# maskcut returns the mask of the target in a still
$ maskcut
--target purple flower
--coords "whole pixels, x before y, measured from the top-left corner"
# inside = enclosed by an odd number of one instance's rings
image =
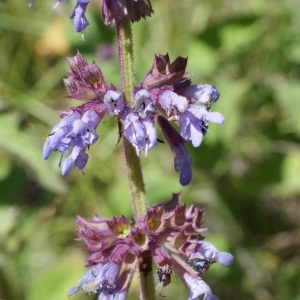
[[[48,137],[43,148],[43,155],[44,159],[48,159],[52,151],[57,151],[61,152],[62,156],[64,155],[74,146],[70,155],[62,164],[62,175],[67,175],[74,165],[80,170],[83,170],[88,160],[88,156],[85,152],[87,147],[93,144],[99,139],[95,129],[100,121],[99,116],[94,111],[90,110],[85,112],[82,117],[78,111],[72,112],[65,117],[54,127],[52,132]]]
[[[180,183],[183,187],[189,184],[192,178],[191,164],[191,160],[186,148],[184,144],[180,144],[180,146],[178,147],[174,147],[173,149],[176,155],[174,159],[174,168],[176,172],[180,171]]]
[[[82,34],[82,40],[84,40],[83,30],[89,25],[89,23],[86,18],[85,15],[86,8],[90,0],[77,0],[77,3],[72,14],[70,18],[73,19],[74,19],[74,28],[76,32],[81,32]]]
[[[211,260],[215,260],[222,265],[228,267],[232,264],[233,260],[233,255],[227,252],[221,252],[212,244],[206,241],[203,241],[201,245],[197,250],[197,252],[202,254],[205,258]]]
[[[87,271],[79,281],[76,287],[71,288],[69,292],[68,291],[68,296],[74,295],[76,293],[81,290],[85,291],[88,294],[94,293],[98,293],[99,292],[99,288],[96,280],[98,275],[100,271],[103,267],[103,263],[99,263]]]
[[[111,116],[115,115],[116,116],[120,115],[123,111],[124,112],[126,106],[123,100],[122,94],[116,91],[110,90],[105,94],[104,98],[104,102],[107,108],[108,112]]]
[[[141,118],[145,118],[149,116],[150,114],[155,112],[155,109],[153,100],[150,94],[147,90],[143,89],[137,92],[134,97],[134,111],[138,113],[138,114]]]
[[[218,300],[219,298],[215,296],[212,292],[210,288],[201,278],[197,277],[191,276],[187,273],[184,277],[184,281],[187,286],[190,290],[189,294],[188,295],[188,300],[197,300],[200,295],[205,295],[205,300]]]
[[[200,295],[204,295],[204,299],[209,300],[218,300],[219,298],[215,296],[212,292],[210,288],[194,270],[177,256],[173,256],[174,269],[176,273],[185,285],[190,291],[188,295],[188,300],[198,300]]]
[[[172,120],[178,120],[181,113],[183,113],[188,107],[188,101],[186,98],[179,95],[171,91],[168,90],[163,92],[159,99],[159,102],[161,105],[165,110],[168,117]]]
[[[219,98],[220,95],[218,91],[215,87],[208,84],[200,84],[198,85],[191,85],[186,88],[182,93],[182,95],[188,98],[194,99],[200,102],[201,103],[205,103],[212,104],[216,102]]]
[[[173,198],[164,205],[157,205],[149,209],[146,214],[138,219],[134,226],[125,216],[118,216],[108,220],[95,215],[91,221],[78,217],[77,223],[79,238],[83,240],[87,246],[86,250],[93,254],[87,259],[87,266],[91,268],[84,275],[76,287],[70,289],[69,296],[81,290],[90,293],[100,293],[98,300],[125,300],[136,268],[145,276],[152,270],[152,258],[156,265],[156,275],[159,288],[163,288],[171,283],[172,275],[176,273],[189,290],[189,300],[195,300],[202,295],[207,299],[216,300],[209,287],[202,279],[204,273],[216,260],[224,265],[229,266],[233,258],[231,254],[218,251],[211,243],[203,241],[202,233],[208,229],[202,226],[203,210],[192,205],[188,208],[184,205],[179,205],[180,194],[173,194]]]
[[[130,266],[125,268],[121,274],[119,274],[120,270],[120,266],[111,262],[104,263],[106,264],[99,263],[88,270],[79,281],[77,285],[68,291],[68,296],[72,296],[79,291],[82,290],[88,294],[92,294],[99,293],[98,300],[126,300],[127,295],[134,272],[132,272]]]
[[[180,135],[187,141],[192,141],[193,146],[196,147],[200,146],[204,135],[207,133],[208,129],[207,122],[211,122],[221,124],[224,122],[224,117],[220,113],[216,112],[211,112],[207,111],[205,107],[196,105],[190,105],[188,109],[181,114],[178,122],[181,126]]]
[[[68,296],[74,295],[76,293],[80,290],[84,291],[88,294],[103,292],[105,294],[113,294],[116,287],[116,280],[120,270],[119,266],[111,262],[104,263],[106,264],[99,263],[87,271],[79,281],[76,287],[71,288],[69,292],[68,291]]]
[[[129,289],[134,273],[135,267],[135,263],[133,268],[132,269],[132,265],[128,265],[121,274],[116,281],[115,286],[115,287],[112,293],[104,290],[99,294],[98,299],[99,300],[126,300]]]
[[[137,113],[133,112],[128,113],[123,115],[124,129],[124,135],[131,143],[135,147],[138,157],[141,151],[145,151],[145,154],[156,145],[156,131],[154,125],[153,119],[147,118],[143,119],[139,117]]]
[[[186,148],[184,144],[184,141],[177,131],[173,127],[165,118],[161,116],[157,116],[158,123],[161,129],[163,134],[176,155],[174,159],[174,168],[176,172],[180,171],[180,184],[184,186],[188,185],[192,179],[191,160]]]
[[[179,57],[171,63],[168,55],[156,55],[152,68],[143,78],[140,86],[135,87],[132,95],[133,103],[125,103],[122,94],[114,86],[106,84],[100,68],[94,62],[87,64],[79,52],[73,57],[67,59],[70,69],[68,73],[69,77],[64,80],[70,98],[86,101],[82,104],[71,108],[72,114],[68,111],[61,112],[62,121],[56,126],[46,142],[44,148],[44,158],[47,159],[52,151],[57,150],[63,155],[71,151],[69,156],[62,164],[62,172],[65,176],[75,165],[80,171],[84,168],[88,160],[86,150],[88,146],[95,143],[98,137],[94,130],[106,113],[117,119],[119,126],[119,135],[123,134],[134,147],[138,156],[143,150],[146,154],[157,144],[157,135],[154,122],[156,118],[164,136],[175,154],[174,163],[174,169],[180,173],[180,183],[184,186],[189,184],[192,178],[191,161],[185,145],[185,141],[191,141],[194,147],[198,147],[201,143],[204,136],[208,131],[208,121],[220,124],[224,123],[224,118],[219,112],[210,112],[210,107],[219,97],[219,93],[216,88],[208,84],[200,85],[191,85],[191,81],[186,72],[187,58]],[[81,117],[88,111],[93,112],[97,117],[96,125],[92,123],[88,129]],[[74,12],[74,18],[79,17],[76,15],[77,7],[83,19],[85,11],[79,10],[87,5],[88,0],[80,0]],[[170,123],[173,121],[179,127],[180,135]],[[109,0],[111,5],[115,5],[114,0]],[[122,6],[125,2],[121,1],[117,4]]]

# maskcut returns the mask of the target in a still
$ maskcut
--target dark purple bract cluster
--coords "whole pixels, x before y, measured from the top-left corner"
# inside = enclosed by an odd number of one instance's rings
[[[75,287],[68,292],[70,296],[82,290],[89,294],[99,293],[98,300],[125,300],[127,295],[134,272],[138,267],[142,277],[147,277],[148,273],[152,271],[152,258],[155,263],[158,289],[166,286],[171,283],[171,277],[175,274],[180,278],[190,291],[188,299],[193,300],[202,295],[207,299],[213,300],[218,299],[202,278],[213,263],[217,262],[226,267],[230,266],[234,257],[229,253],[220,251],[210,243],[204,240],[202,233],[208,229],[201,226],[204,210],[192,205],[188,208],[184,205],[179,205],[180,194],[173,194],[172,199],[163,205],[158,205],[150,208],[146,214],[138,219],[134,227],[125,216],[118,216],[108,220],[95,215],[91,221],[78,217],[77,223],[79,238],[83,240],[87,246],[86,250],[93,254],[86,260],[89,269]]]

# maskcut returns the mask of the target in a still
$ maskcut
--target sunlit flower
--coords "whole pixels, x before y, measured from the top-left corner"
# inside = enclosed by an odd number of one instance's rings
[[[85,152],[87,148],[98,140],[98,136],[95,129],[100,121],[99,116],[94,111],[90,110],[85,112],[83,116],[78,112],[72,112],[61,120],[53,129],[46,141],[43,148],[43,155],[44,159],[48,159],[52,151],[59,151],[62,156],[68,153],[71,148],[73,148],[69,156],[62,164],[62,174],[64,175],[68,174],[73,166],[76,166],[78,170],[83,170],[88,160],[88,156]]]
[[[88,160],[86,149],[98,139],[95,129],[106,114],[117,119],[119,127],[118,131],[119,137],[123,136],[130,141],[138,156],[143,152],[147,155],[150,150],[156,146],[157,141],[164,142],[158,138],[155,126],[156,119],[165,139],[175,154],[174,161],[174,170],[180,173],[180,184],[186,187],[192,180],[192,162],[185,145],[185,141],[191,141],[194,147],[200,146],[204,136],[209,132],[209,121],[221,125],[224,121],[224,117],[218,112],[210,112],[211,106],[219,99],[219,93],[216,88],[208,84],[196,85],[191,85],[191,81],[186,72],[187,58],[179,57],[171,63],[168,55],[156,55],[152,68],[143,78],[140,85],[135,87],[132,94],[131,102],[126,102],[121,92],[111,85],[107,85],[100,69],[94,62],[87,64],[79,52],[74,57],[68,58],[69,69],[68,76],[64,81],[69,94],[67,98],[85,101],[80,105],[72,107],[67,111],[61,111],[60,115],[63,120],[55,126],[45,144],[44,151],[44,159],[48,158],[51,152],[57,150],[65,155],[72,149],[69,155],[62,164],[62,172],[65,176],[75,165],[80,171],[84,168]],[[76,120],[85,115],[89,111],[88,116],[94,116],[90,121],[84,117],[85,123],[92,123],[85,130],[89,132],[90,139],[88,141],[81,133],[75,134],[77,128],[84,128],[83,123]],[[88,4],[82,0],[77,6]]]
[[[161,129],[164,136],[169,144],[171,148],[175,153],[174,164],[174,168],[176,172],[180,171],[180,181],[181,185],[185,186],[189,184],[192,178],[191,159],[186,149],[184,140],[168,121],[162,116],[157,116],[158,123]]]
[[[156,136],[156,132],[153,120],[149,118],[143,118],[145,119],[140,118],[136,112],[131,111],[126,114],[124,114],[122,118],[124,125],[124,135],[131,143],[135,147],[137,155],[139,156],[140,152],[143,151],[147,154],[147,152],[153,148],[156,144],[157,137]]]
[[[86,18],[85,16],[85,12],[88,4],[90,1],[91,0],[77,0],[77,3],[71,16],[71,19],[74,19],[74,27],[75,31],[83,33],[82,34],[82,39],[84,40],[83,30],[89,25],[89,23]]]

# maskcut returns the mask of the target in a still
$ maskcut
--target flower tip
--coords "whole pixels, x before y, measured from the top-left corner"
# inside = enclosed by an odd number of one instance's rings
[[[220,93],[219,92],[216,88],[217,87],[212,86],[212,88],[211,101],[210,99],[211,104],[215,103],[219,98],[220,97]]]
[[[89,26],[89,22],[87,20],[85,16],[86,8],[89,2],[90,1],[84,2],[80,1],[82,2],[77,2],[77,3],[72,14],[70,18],[73,19],[74,19],[74,28],[76,32],[81,32],[82,34],[82,39],[84,42],[84,38],[83,31],[84,29]]]
[[[192,173],[190,165],[184,165],[181,170],[180,173],[180,184],[183,186],[187,186],[191,181],[192,177]]]
[[[67,295],[69,297],[73,295],[79,291],[78,287],[72,287],[69,291]]]
[[[219,263],[224,266],[227,267],[229,267],[232,263],[234,259],[233,255],[229,253],[225,252],[220,252],[217,258],[218,263]]]
[[[52,149],[49,144],[50,143],[49,141],[49,137],[45,142],[43,148],[43,159],[46,160],[48,159],[52,152]]]
[[[209,112],[206,117],[206,119],[209,123],[210,122],[218,124],[223,124],[225,120],[223,115],[221,113],[217,112]]]
[[[64,176],[66,176],[71,170],[75,163],[75,162],[71,157],[70,159],[69,157],[65,159],[62,165],[61,174]]]

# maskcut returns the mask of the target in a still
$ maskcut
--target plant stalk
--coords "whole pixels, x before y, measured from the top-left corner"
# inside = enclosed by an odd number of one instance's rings
[[[119,61],[123,96],[126,103],[133,106],[134,74],[133,36],[132,38],[131,22],[126,20],[116,20],[116,25],[118,41]],[[147,199],[144,181],[141,166],[140,159],[131,143],[125,138],[123,138],[124,153],[126,170],[130,191],[134,217],[135,221],[147,213]],[[153,273],[149,272],[146,277],[143,272],[139,272],[140,290],[140,300],[155,300],[155,287]],[[123,128],[120,120],[119,119],[120,131],[122,132]]]
[[[122,87],[122,91],[125,102],[132,106],[133,100],[132,98],[134,86],[134,69],[133,42],[131,26],[130,21],[124,20],[117,20],[116,22],[119,51],[119,59]],[[124,150],[125,162],[131,197],[135,221],[142,216],[146,214],[147,210],[147,200],[145,186],[142,173],[140,158],[138,157],[134,148],[128,140],[124,137]]]

